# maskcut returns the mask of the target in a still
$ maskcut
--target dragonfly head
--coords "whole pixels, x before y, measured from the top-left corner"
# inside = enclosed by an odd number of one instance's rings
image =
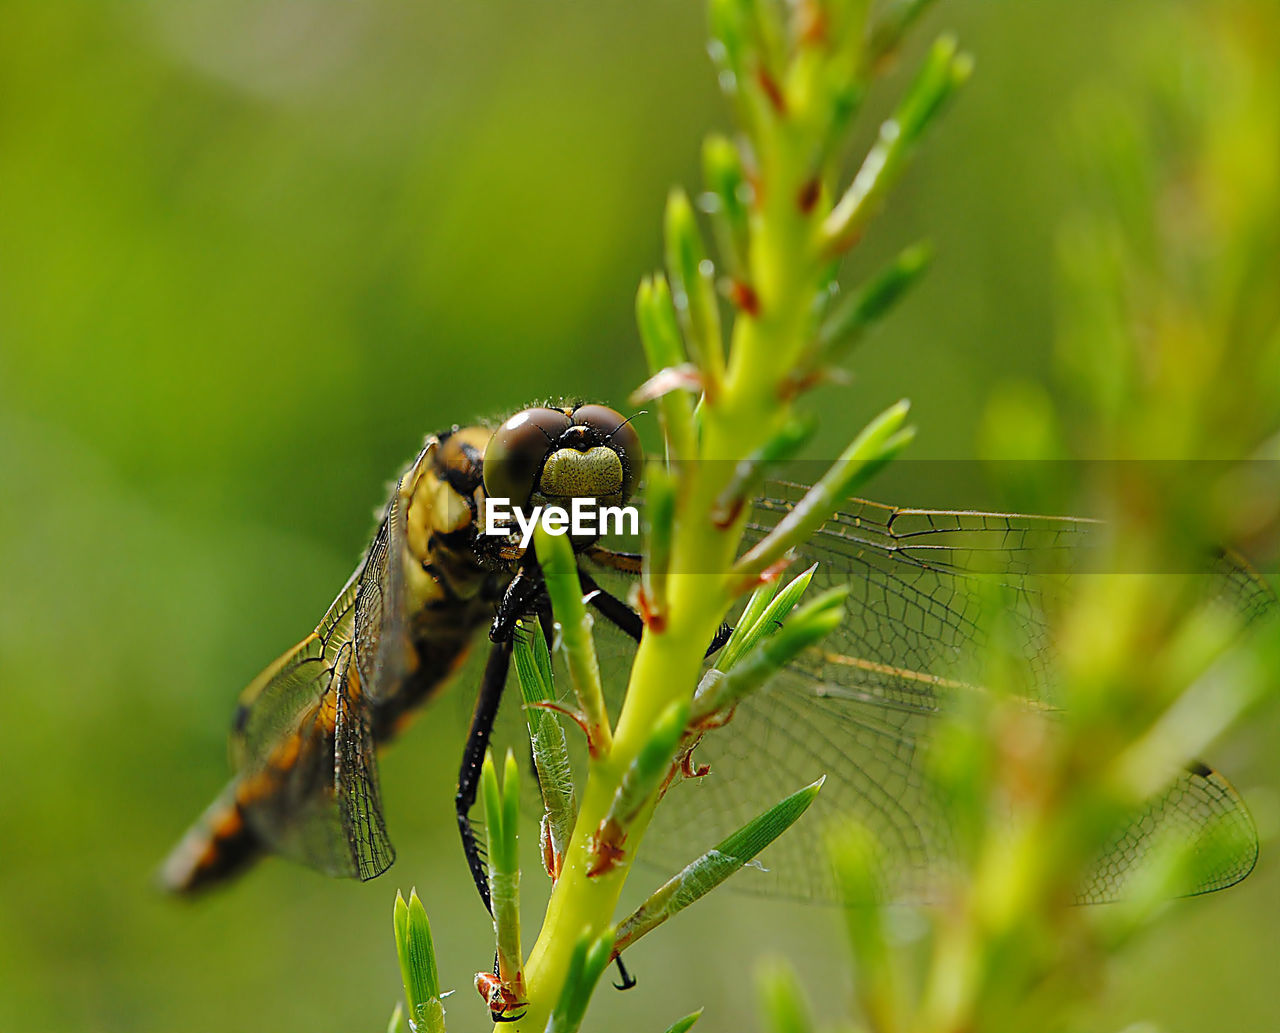
[[[537,407],[513,415],[494,432],[486,448],[482,469],[486,495],[509,499],[512,506],[524,507],[532,504],[560,503],[578,496],[619,505],[632,498],[641,476],[644,458],[639,436],[626,418],[607,406],[592,404],[563,409]]]

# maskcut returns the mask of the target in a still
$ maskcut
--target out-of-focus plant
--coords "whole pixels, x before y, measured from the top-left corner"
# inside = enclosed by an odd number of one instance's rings
[[[1233,825],[1142,839],[1134,817],[1148,815],[1188,766],[1210,786],[1212,778],[1195,760],[1240,715],[1274,693],[1280,680],[1280,645],[1273,598],[1263,583],[1219,550],[1229,543],[1273,544],[1280,505],[1280,154],[1280,14],[1272,3],[1242,2],[1177,9],[1153,51],[1150,80],[1137,89],[1091,96],[1081,105],[1076,133],[1090,201],[1063,229],[1060,252],[1064,289],[1057,357],[1074,402],[1068,430],[1076,454],[1116,461],[1086,464],[1083,504],[1107,518],[1096,557],[1064,603],[1047,614],[1054,653],[1055,713],[1028,706],[1007,674],[1004,656],[1028,648],[996,612],[983,684],[948,722],[933,752],[931,771],[957,830],[957,871],[938,881],[925,944],[894,945],[873,840],[856,828],[834,837],[855,962],[859,1028],[880,1033],[1041,1033],[1078,1028],[1114,954],[1166,915],[1170,897],[1212,886],[1216,865],[1249,861],[1253,832]],[[760,977],[768,1029],[795,1033],[816,1029],[793,975],[774,966]],[[1087,908],[1075,903],[1096,880],[1114,878],[1117,903]],[[1111,873],[1097,862],[1129,847],[1141,853]]]
[[[526,627],[515,649],[545,803],[543,855],[554,888],[536,943],[521,965],[517,907],[513,765],[502,788],[488,765],[485,786],[497,951],[496,972],[476,980],[497,1020],[514,1033],[576,1030],[602,969],[628,945],[718,885],[801,816],[821,786],[802,787],[687,866],[628,918],[616,915],[619,896],[656,805],[673,780],[697,774],[686,763],[694,743],[771,674],[842,621],[844,592],[826,593],[796,608],[809,576],[778,588],[792,549],[808,537],[837,503],[909,442],[905,402],[892,406],[861,431],[805,499],[746,555],[738,556],[750,500],[763,477],[804,443],[812,423],[798,409],[807,389],[826,379],[854,342],[897,301],[923,270],[928,252],[913,247],[862,288],[840,299],[835,278],[840,257],[857,241],[897,180],[921,136],[969,72],[969,61],[948,38],[936,43],[849,185],[841,186],[839,167],[852,120],[871,83],[926,2],[898,0],[873,6],[865,0],[710,0],[711,54],[739,125],[737,137],[711,136],[704,149],[705,190],[697,206],[682,189],[670,194],[665,216],[666,270],[643,281],[637,299],[637,318],[652,375],[637,395],[657,403],[667,456],[647,473],[648,528],[640,603],[644,629],[616,725],[607,712],[577,569],[567,540],[540,533],[534,542],[560,633],[572,695],[567,712],[587,739],[589,761],[580,795],[570,787],[563,738],[545,721],[552,666],[537,630]],[[753,595],[724,655],[700,686],[704,658],[732,604]],[[700,229],[701,206],[717,247],[714,259]]]

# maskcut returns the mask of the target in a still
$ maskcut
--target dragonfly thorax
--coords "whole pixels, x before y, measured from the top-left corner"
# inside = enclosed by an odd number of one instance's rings
[[[514,566],[493,555],[479,540],[479,518],[485,504],[482,468],[484,450],[492,433],[487,427],[469,426],[431,436],[416,465],[403,480],[400,488],[406,516],[405,555],[406,584],[411,602],[422,608],[453,601],[470,600],[493,588],[494,574],[503,582],[514,572]]]

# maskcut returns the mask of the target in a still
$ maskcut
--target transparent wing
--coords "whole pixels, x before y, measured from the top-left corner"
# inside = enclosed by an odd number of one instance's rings
[[[253,830],[272,850],[331,875],[371,878],[385,870],[395,857],[381,815],[375,758],[359,681],[352,666],[354,626],[363,564],[343,589],[315,631],[259,675],[242,696],[232,732],[231,753],[238,772],[235,794]]]
[[[352,638],[356,597],[363,564],[351,577],[331,605],[315,631],[261,672],[241,694],[232,727],[230,749],[233,766],[240,771],[252,771],[262,767],[280,742],[295,731],[304,714],[320,702],[327,691],[334,667],[343,648]]]
[[[352,645],[346,641],[324,662],[303,664],[289,669],[289,695],[311,699],[297,711],[291,728],[252,751],[236,782],[236,797],[252,829],[274,851],[331,875],[370,879],[387,869],[395,858],[382,818],[373,746],[359,698],[359,682],[352,669]],[[265,687],[262,698],[275,698],[273,682]],[[301,671],[310,679],[304,692]]]
[[[404,574],[400,559],[405,553],[406,529],[406,500],[432,447],[427,445],[393,488],[380,525],[363,563],[359,577],[355,616],[356,663],[364,699],[375,702],[390,696],[405,677],[410,650],[409,633],[405,617]]]
[[[260,674],[242,696],[233,725],[230,753],[238,772],[237,796],[255,832],[274,850],[330,874],[370,879],[386,870],[395,858],[382,815],[369,708],[394,694],[404,680],[411,648],[406,625],[402,557],[405,546],[405,501],[432,446],[427,445],[396,484],[367,554],[314,632]]]
[[[336,695],[334,780],[336,784],[339,826],[345,837],[347,870],[343,874],[352,874],[363,880],[373,879],[390,867],[396,856],[387,834],[381,804],[375,749],[368,717],[368,708],[361,704],[359,678],[347,677],[341,683],[343,690]]]
[[[1099,903],[1123,899],[1127,882],[1142,869],[1144,862],[1171,836],[1178,842],[1193,844],[1184,891],[1189,896],[1224,889],[1246,878],[1256,863],[1259,849],[1257,830],[1247,809],[1234,788],[1218,772],[1198,763],[1187,770],[1162,794],[1151,801],[1104,852],[1078,897],[1080,903]]]
[[[356,659],[360,680],[367,698],[376,698],[397,673],[392,664],[384,662],[384,643],[389,643],[402,623],[398,618],[399,598],[391,582],[393,572],[398,571],[398,564],[389,564],[388,557],[395,554],[391,548],[392,529],[395,522],[396,500],[394,493],[364,562],[356,599],[355,626]]]
[[[1018,646],[1003,665],[1031,705],[1048,706],[1053,658],[1047,614],[1071,593],[1071,571],[1088,569],[1100,527],[1088,520],[1006,514],[901,509],[855,500],[826,524],[803,550],[800,566],[818,562],[814,590],[838,583],[851,586],[846,623],[740,707],[728,727],[706,736],[697,758],[712,765],[709,776],[676,786],[657,816],[641,855],[666,867],[686,864],[691,849],[707,847],[787,793],[825,774],[828,781],[804,820],[761,857],[766,871],[747,871],[734,880],[740,888],[776,895],[825,900],[833,894],[822,841],[824,826],[839,816],[852,815],[878,834],[897,895],[929,896],[929,884],[954,857],[946,805],[929,786],[923,764],[937,711],[951,705],[958,693],[982,691],[975,677],[989,648],[983,610],[997,598]],[[1205,836],[1225,822],[1238,830],[1233,854],[1195,892],[1219,888],[1246,875],[1256,855],[1256,836],[1242,803],[1226,782],[1212,772],[1184,777],[1144,812],[1103,861],[1081,899],[1108,900],[1164,829]],[[1236,559],[1224,556],[1210,575],[1206,591],[1220,595],[1251,620],[1274,607],[1274,599],[1263,580]],[[758,540],[785,515],[806,488],[781,483],[755,505],[747,540]],[[601,636],[613,659],[606,665],[611,683],[623,682],[627,660],[613,636]]]

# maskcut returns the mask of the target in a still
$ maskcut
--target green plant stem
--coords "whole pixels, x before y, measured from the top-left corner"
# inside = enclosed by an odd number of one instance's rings
[[[726,576],[736,555],[746,512],[727,528],[718,529],[710,517],[740,458],[764,445],[790,417],[790,406],[779,398],[779,389],[806,340],[815,281],[809,245],[815,220],[795,203],[804,185],[799,157],[789,155],[772,163],[779,187],[777,196],[792,199],[786,203],[774,202],[753,213],[750,268],[761,303],[759,318],[742,315],[736,320],[725,387],[715,404],[704,406],[700,462],[688,465],[673,534],[665,633],[645,635],[638,649],[610,753],[591,760],[578,821],[539,936],[526,964],[528,1010],[521,1021],[506,1027],[512,1033],[540,1033],[568,970],[572,948],[585,928],[597,934],[612,922],[621,888],[653,811],[652,801],[636,818],[629,833],[624,860],[609,872],[590,877],[594,861],[591,840],[609,808],[623,776],[650,737],[654,724],[671,704],[692,699],[706,649],[732,601]]]
[[[713,0],[711,11],[715,45],[751,139],[752,197],[746,216],[745,255],[738,254],[739,218],[730,265],[739,292],[728,354],[722,358],[718,305],[692,207],[683,192],[673,192],[666,215],[668,276],[685,336],[685,351],[694,362],[705,394],[693,421],[686,420],[683,404],[663,407],[676,449],[680,464],[661,629],[650,625],[640,643],[610,748],[593,751],[576,826],[539,935],[526,965],[528,1010],[506,1033],[542,1033],[570,969],[575,945],[600,936],[613,923],[619,895],[652,814],[657,792],[630,821],[619,862],[598,867],[597,835],[625,775],[652,739],[660,718],[675,706],[688,706],[698,683],[706,650],[737,593],[751,588],[731,572],[750,507],[717,524],[715,514],[742,458],[759,452],[794,422],[792,400],[802,386],[795,377],[815,339],[817,303],[830,282],[833,254],[822,225],[830,213],[831,136],[839,134],[863,85],[856,60],[828,84],[819,73],[821,41],[804,40],[788,69],[775,12],[730,0]],[[659,278],[641,289],[637,307],[652,365],[669,366],[680,352]],[[910,143],[938,107],[911,105]],[[856,25],[835,41],[840,46],[862,48],[861,12],[854,12]]]

